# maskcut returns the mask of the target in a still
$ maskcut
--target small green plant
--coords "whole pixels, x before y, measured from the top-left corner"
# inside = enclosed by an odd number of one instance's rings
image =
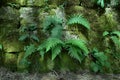
[[[24,49],[25,53],[21,61],[20,60],[20,64],[23,64],[28,66],[30,63],[28,60],[28,58],[29,56],[37,51],[35,45],[34,46],[34,41],[39,42],[39,38],[37,36],[37,32],[36,34],[37,27],[35,25],[31,25],[29,26],[20,28],[21,35],[19,39],[21,41],[25,41],[25,39],[28,43],[28,45],[24,47]]]
[[[70,56],[75,59],[79,61],[80,62],[82,61],[85,56],[87,56],[88,52],[88,50],[84,41],[77,39],[79,40],[75,39],[70,39],[65,41],[61,40],[62,38],[63,24],[62,19],[58,18],[55,16],[50,16],[46,17],[43,23],[43,31],[49,34],[49,35],[48,39],[41,44],[38,48],[38,52],[39,51],[41,56],[42,56],[43,59],[46,52],[47,53],[51,51],[52,56],[52,60],[54,60],[57,56],[58,55],[61,53],[62,49],[62,48],[67,49]],[[78,19],[75,15],[74,17],[70,18],[68,22],[69,25],[74,24],[81,24],[85,26],[89,29],[89,25],[85,19],[80,17],[80,15]]]
[[[61,39],[55,38],[49,38],[41,44],[38,48],[39,52],[40,50],[40,55],[41,55],[43,60],[45,53],[46,53],[50,51],[51,51],[52,55],[52,59],[53,61],[56,57],[56,56],[60,54],[62,49],[63,43],[64,45],[63,41],[59,40]]]
[[[120,57],[119,53],[120,43],[120,31],[110,31],[112,32],[105,31],[103,34],[105,46],[107,47],[112,50],[113,49],[114,49],[112,52],[112,53],[114,57],[119,59]],[[114,51],[114,55],[113,53]],[[109,51],[110,51],[110,50],[109,49]],[[111,49],[111,48],[112,48],[112,49]]]
[[[104,68],[109,68],[110,67],[110,63],[108,61],[107,56],[103,53],[105,52],[99,52],[95,47],[93,51],[93,53],[92,51],[89,55],[91,59],[91,63],[90,66],[92,70],[92,71],[97,72],[103,72],[104,70]]]
[[[65,46],[68,51],[69,55],[73,58],[74,58],[80,62],[81,63],[83,59],[87,56],[89,51],[88,50],[86,44],[83,40],[73,39],[69,39],[71,40],[66,40],[65,42]]]
[[[89,30],[90,29],[90,25],[88,21],[80,15],[76,14],[78,15],[74,15],[69,18],[71,19],[69,19],[67,24],[69,25],[73,25],[78,24],[83,25],[83,27],[87,28]]]
[[[2,45],[0,43],[0,50],[2,50]]]
[[[62,33],[63,26],[62,25],[63,21],[62,23],[62,19],[58,18],[55,16],[47,16],[43,22],[43,31],[48,33],[50,37],[59,38],[61,37]]]
[[[97,4],[101,6],[103,9],[105,7],[105,3],[104,0],[97,0]]]
[[[24,49],[25,53],[23,58],[22,59],[20,63],[22,64],[29,65],[30,63],[27,58],[32,54],[36,52],[36,48],[34,44],[30,44],[29,46],[25,46]]]
[[[37,27],[35,25],[31,25],[26,27],[21,27],[20,29],[21,35],[19,39],[21,41],[23,41],[27,39],[30,41],[30,40],[34,40],[38,42],[39,42],[39,39],[36,34]]]

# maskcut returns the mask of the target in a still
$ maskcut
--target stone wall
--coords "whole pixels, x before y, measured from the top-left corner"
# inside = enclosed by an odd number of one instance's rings
[[[66,20],[67,16],[71,15],[72,14],[81,14],[90,22],[91,26],[91,30],[87,31],[88,32],[83,31],[79,31],[67,29],[65,33],[65,37],[68,38],[72,37],[74,38],[76,37],[84,40],[88,42],[88,46],[90,50],[96,47],[100,50],[105,52],[107,48],[105,47],[103,42],[102,33],[105,31],[109,31],[120,30],[120,26],[119,21],[120,23],[119,15],[119,11],[113,7],[107,7],[104,9],[99,8],[94,8],[94,6],[92,2],[88,2],[83,0],[66,0],[67,2],[64,9],[59,8],[63,4],[64,0],[2,0],[2,2],[0,8],[0,44],[4,45],[3,46],[3,49],[1,53],[2,54],[0,57],[1,63],[0,65],[2,65],[13,70],[24,71],[28,70],[35,71],[47,71],[55,69],[66,70],[70,70],[83,69],[83,66],[76,61],[72,59],[68,56],[63,54],[63,58],[61,61],[58,57],[58,59],[52,62],[48,54],[45,61],[41,60],[40,56],[36,53],[32,59],[32,63],[29,67],[25,65],[20,65],[18,64],[22,57],[23,57],[24,53],[23,49],[26,44],[25,42],[22,42],[18,40],[20,35],[19,29],[24,26],[34,25],[38,27],[39,28],[38,33],[39,37],[43,39],[40,40],[44,40],[44,34],[41,34],[42,22],[45,16],[50,15],[56,15],[64,20]],[[119,64],[120,66],[120,60],[116,59],[112,60],[112,68],[109,72],[113,72],[120,73],[120,69]],[[90,63],[85,62],[84,67],[88,68],[88,66],[86,66]],[[111,58],[112,54],[106,53],[111,57],[110,62],[112,58]],[[33,59],[36,58],[37,56],[37,59]],[[82,3],[83,5],[80,4]]]

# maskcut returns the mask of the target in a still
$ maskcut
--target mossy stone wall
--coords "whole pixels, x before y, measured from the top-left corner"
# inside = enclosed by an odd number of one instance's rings
[[[0,44],[4,45],[3,46],[3,50],[0,54],[0,60],[1,60],[0,64],[1,66],[3,65],[13,70],[23,71],[27,71],[29,70],[34,71],[38,71],[43,72],[52,70],[56,69],[57,70],[78,70],[85,69],[82,67],[85,67],[89,69],[89,60],[84,60],[86,61],[84,65],[79,63],[73,59],[70,58],[66,53],[62,55],[62,59],[58,57],[55,61],[51,61],[50,56],[51,55],[46,56],[45,60],[42,60],[40,56],[36,53],[38,55],[32,55],[34,56],[30,59],[32,60],[32,64],[28,67],[27,65],[19,65],[19,63],[24,54],[24,46],[27,44],[24,42],[22,42],[18,40],[20,35],[19,31],[20,27],[24,26],[28,26],[33,24],[40,28],[41,29],[42,25],[41,25],[43,20],[45,16],[54,14],[64,19],[69,16],[75,14],[81,14],[90,22],[91,30],[87,31],[82,31],[79,29],[74,30],[68,29],[65,34],[67,38],[76,36],[81,39],[82,39],[88,42],[88,45],[89,49],[93,49],[95,47],[102,51],[106,51],[106,49],[104,46],[102,34],[105,31],[109,31],[120,30],[120,26],[119,13],[115,8],[110,7],[103,9],[99,8],[101,9],[94,8],[94,4],[91,2],[84,0],[65,0],[67,1],[61,0],[2,0],[0,8]],[[110,56],[109,59],[112,63],[112,72],[120,73],[120,60],[117,60],[113,58],[111,58],[112,54],[106,53]],[[43,40],[45,39],[45,36],[43,36],[41,31],[42,30],[38,30],[39,37]],[[60,9],[60,8],[65,2],[64,9]],[[36,58],[37,56],[37,59],[33,59]],[[115,60],[110,60],[113,59]]]

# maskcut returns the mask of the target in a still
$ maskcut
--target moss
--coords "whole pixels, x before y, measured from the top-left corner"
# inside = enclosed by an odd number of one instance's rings
[[[63,71],[70,71],[68,70],[73,71],[80,70],[80,63],[72,58],[66,53],[62,53],[62,54],[60,58],[60,70]]]
[[[14,41],[9,40],[11,41],[4,40],[6,41],[3,41],[3,47],[5,52],[19,52],[23,50],[23,45],[21,44],[22,43],[14,39],[11,39]]]
[[[11,70],[15,70],[16,72],[17,66],[16,67],[17,62],[17,55],[13,53],[5,53],[4,62],[4,66]]]

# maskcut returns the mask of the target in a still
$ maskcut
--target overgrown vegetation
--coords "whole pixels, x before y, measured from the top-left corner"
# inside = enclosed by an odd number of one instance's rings
[[[105,68],[110,68],[110,64],[108,60],[107,55],[104,54],[104,52],[99,52],[95,47],[93,50],[89,55],[91,59],[91,63],[90,66],[92,70],[92,71],[97,72],[104,72]]]
[[[87,56],[88,52],[87,46],[86,45],[84,41],[83,40],[71,39],[63,41],[62,38],[62,34],[61,36],[63,28],[62,24],[63,24],[62,20],[58,18],[55,16],[49,16],[47,17],[46,17],[43,23],[43,29],[45,33],[46,31],[49,35],[49,38],[39,46],[38,50],[40,51],[40,54],[43,58],[44,56],[44,54],[49,52],[47,51],[51,51],[52,56],[52,60],[54,60],[57,56],[58,55],[61,53],[62,49],[62,48],[67,49],[70,56],[74,58],[80,62],[82,61],[85,56]],[[82,24],[84,26],[89,29],[90,28],[89,24],[87,20],[78,15],[77,16],[71,17],[68,22],[69,25],[75,24],[79,23],[77,24]]]

